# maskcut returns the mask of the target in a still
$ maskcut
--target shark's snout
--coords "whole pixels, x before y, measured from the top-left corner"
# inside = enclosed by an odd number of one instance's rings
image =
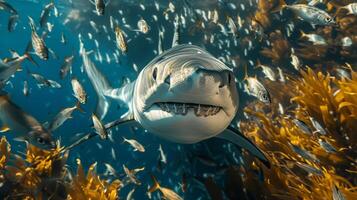
[[[201,69],[198,69],[191,74],[184,76],[184,74],[178,74],[174,76],[173,75],[169,76],[165,79],[165,83],[169,84],[172,92],[178,93],[183,92],[188,95],[196,96],[205,95],[203,96],[220,95],[220,90],[229,85],[231,81],[232,77],[231,72],[227,71],[221,72],[223,71],[217,71]]]

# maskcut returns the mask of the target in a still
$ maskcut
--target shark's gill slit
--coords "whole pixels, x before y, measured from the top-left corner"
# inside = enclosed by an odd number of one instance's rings
[[[156,81],[157,77],[157,68],[154,68],[152,74],[153,79]]]

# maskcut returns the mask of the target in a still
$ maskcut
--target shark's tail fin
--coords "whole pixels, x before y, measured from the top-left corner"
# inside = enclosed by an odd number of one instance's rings
[[[91,61],[89,57],[89,53],[83,48],[81,52],[82,57],[83,59],[83,63],[84,69],[96,93],[98,97],[95,113],[100,119],[103,119],[107,113],[110,106],[110,101],[108,101],[105,95],[105,92],[112,89],[112,88],[109,83],[105,76],[100,72],[92,61]]]
[[[131,111],[129,102],[131,102],[132,92],[134,87],[134,83],[130,83],[126,84],[119,88],[113,88],[110,84],[106,77],[101,73],[95,65],[90,59],[88,55],[89,53],[83,48],[81,52],[83,60],[84,69],[98,97],[96,109],[95,113],[100,119],[104,118],[108,111],[111,103],[110,99],[108,97],[118,100],[123,105],[129,108],[129,112]]]

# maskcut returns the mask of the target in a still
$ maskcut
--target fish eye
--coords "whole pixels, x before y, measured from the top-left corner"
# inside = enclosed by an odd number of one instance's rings
[[[38,143],[43,144],[45,143],[44,139],[40,137],[38,137],[37,140]]]
[[[154,68],[152,75],[154,80],[156,80],[157,76],[157,68]]]
[[[324,19],[328,22],[332,21],[332,18],[328,17],[327,17]]]

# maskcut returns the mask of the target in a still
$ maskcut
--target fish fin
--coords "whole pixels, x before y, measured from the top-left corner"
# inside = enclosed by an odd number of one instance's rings
[[[132,114],[128,114],[121,118],[108,123],[104,125],[105,129],[110,129],[117,126],[124,124],[131,123],[136,123]]]
[[[27,45],[25,51],[24,55],[26,55],[26,58],[33,64],[38,67],[39,67],[39,64],[35,61],[31,55],[30,51],[32,48],[32,44],[31,40],[30,40]]]
[[[283,0],[279,0],[279,2],[277,6],[270,11],[273,13],[280,12],[282,10],[287,6],[286,2]]]
[[[95,114],[102,120],[105,116],[107,113],[110,106],[110,102],[107,99],[105,95],[106,91],[111,90],[112,88],[109,83],[109,82],[106,78],[98,69],[95,65],[90,59],[86,50],[83,48],[82,52],[81,52],[83,60],[87,60],[87,64],[83,64],[84,68],[84,70],[86,73],[98,97]]]
[[[4,133],[10,131],[11,130],[10,127],[5,124],[0,128],[0,133]]]
[[[150,193],[151,193],[161,188],[160,187],[160,186],[156,178],[152,175],[151,174],[151,178],[153,181],[153,186],[147,191]]]
[[[86,113],[85,112],[82,108],[80,102],[78,101],[75,106],[77,110],[78,110],[82,113]]]
[[[301,33],[300,39],[301,39],[307,36],[307,34],[302,30],[300,30],[300,35]]]
[[[272,166],[271,165],[268,159],[262,151],[253,143],[245,136],[238,130],[236,128],[229,126],[227,129],[217,136],[216,137],[227,140],[243,148],[248,151],[259,159],[266,167],[270,168]]]

